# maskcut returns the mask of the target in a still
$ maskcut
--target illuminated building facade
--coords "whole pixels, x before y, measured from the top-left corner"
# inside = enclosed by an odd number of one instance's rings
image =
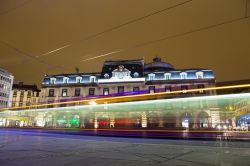
[[[230,121],[232,125],[232,128],[237,128],[237,130],[249,130],[250,128],[250,100],[247,98],[245,99],[238,100],[234,102],[228,103],[224,107],[224,108],[227,113],[227,116],[230,112],[231,114],[232,115],[225,117],[227,118],[222,118],[222,121]],[[231,94],[248,93],[250,92],[250,88],[248,87],[244,87],[240,88],[228,89],[217,91],[217,94]],[[237,80],[231,81],[217,82],[216,85],[217,87],[224,86],[233,85],[237,85],[250,84],[250,79],[246,79],[244,80]]]
[[[137,60],[107,61],[105,61],[101,73],[78,73],[54,75],[46,75],[42,83],[41,96],[41,102],[50,102],[62,100],[69,98],[88,97],[101,95],[106,96],[113,94],[123,95],[129,93],[133,94],[140,93],[150,93],[171,91],[182,90],[184,96],[203,95],[211,95],[215,94],[215,91],[203,91],[190,93],[186,93],[186,90],[191,89],[213,87],[215,86],[215,79],[212,70],[204,69],[176,69],[169,63],[162,62],[160,58],[156,56],[151,63],[145,64],[143,59]]]
[[[0,68],[0,108],[2,107],[6,107],[10,106],[11,91],[13,82],[14,76],[6,70]]]
[[[23,84],[23,82],[19,82],[18,84],[13,84],[12,93],[11,105],[12,107],[21,106],[27,106],[40,103],[39,102],[40,89],[39,91],[36,85],[31,85]]]
[[[43,79],[40,100],[43,103],[51,103],[61,101],[66,101],[74,99],[91,98],[128,95],[178,91],[183,92],[170,97],[182,97],[215,95],[215,90],[206,91],[202,90],[194,92],[186,92],[190,89],[215,87],[215,78],[212,70],[204,69],[176,69],[169,63],[162,62],[160,58],[156,56],[151,63],[144,63],[144,59],[135,60],[105,61],[101,73],[80,73],[53,75],[46,75]],[[193,111],[189,104],[185,102],[177,106],[170,105],[164,110],[149,110],[134,112],[136,111],[127,112],[125,117],[122,112],[110,112],[104,108],[99,111],[85,115],[75,114],[75,118],[85,123],[79,123],[78,127],[97,128],[117,128],[124,126],[123,122],[129,121],[133,121],[130,127],[139,128],[176,127],[194,128],[203,127],[215,127],[215,124],[220,123],[220,119],[218,110],[211,111],[209,108],[214,106],[214,103],[209,105],[205,102],[195,102],[195,111]],[[49,125],[60,127],[69,127],[66,122],[67,116],[63,114],[55,120],[55,116],[52,114],[47,122],[52,120],[54,124]],[[46,120],[43,119],[44,115],[42,114],[37,117],[39,126],[46,126]],[[170,113],[165,110],[171,111],[175,113]],[[122,118],[119,114],[123,115]]]

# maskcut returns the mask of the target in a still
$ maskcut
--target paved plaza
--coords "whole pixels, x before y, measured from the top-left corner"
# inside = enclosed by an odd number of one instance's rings
[[[133,165],[139,166],[146,165],[171,165],[169,166],[177,165],[184,166],[182,165],[199,166],[214,165],[231,166],[235,165],[240,166],[249,165],[250,161],[250,142],[243,141],[233,142],[194,140],[153,139],[139,138],[132,138],[110,137],[73,135],[40,133],[38,132],[29,132],[14,130],[10,130],[0,129],[0,166],[47,166],[51,165],[56,166],[64,166],[68,165],[75,166],[87,166],[92,165],[96,166],[115,165]]]

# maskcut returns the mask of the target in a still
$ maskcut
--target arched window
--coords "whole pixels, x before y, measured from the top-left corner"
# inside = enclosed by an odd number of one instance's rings
[[[76,77],[76,83],[81,83],[82,77],[78,77],[80,76]]]
[[[68,84],[69,80],[69,78],[68,77],[64,77],[63,79],[63,83]]]
[[[170,80],[171,78],[171,73],[164,73],[165,80]]]
[[[149,75],[148,73],[148,77],[150,81],[155,79],[155,74],[154,73],[150,73]]]
[[[196,78],[199,79],[203,79],[204,77],[204,76],[203,72],[199,71],[200,72],[196,72]]]
[[[182,79],[187,79],[187,73],[185,72],[184,72],[180,73],[181,80]]]
[[[96,81],[96,76],[90,76],[90,83],[95,83]]]
[[[56,80],[56,78],[50,78],[50,82],[51,84],[55,84]]]

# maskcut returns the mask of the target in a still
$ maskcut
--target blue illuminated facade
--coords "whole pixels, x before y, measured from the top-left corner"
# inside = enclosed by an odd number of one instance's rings
[[[86,84],[84,85],[93,84],[98,84],[100,79],[110,79],[112,82],[112,71],[116,70],[121,65],[130,72],[129,74],[130,78],[144,78],[145,82],[152,81],[179,81],[210,80],[214,81],[215,77],[212,70],[206,69],[175,69],[170,65],[161,61],[158,57],[154,59],[153,63],[147,64],[145,65],[143,60],[139,60],[117,61],[106,61],[104,65],[101,73],[76,73],[70,74],[50,75],[46,75],[43,80],[42,85],[65,84]],[[117,78],[122,80],[124,78],[121,73],[121,78],[117,77]],[[113,79],[114,83],[118,79]]]
[[[46,75],[42,83],[41,96],[41,101],[43,102],[60,100],[64,100],[65,98],[80,97],[86,97],[100,95],[106,95],[117,94],[121,95],[131,93],[150,93],[166,91],[181,90],[212,87],[215,86],[215,78],[212,70],[206,69],[175,69],[171,64],[164,62],[163,63],[159,57],[155,57],[151,63],[145,63],[143,59],[133,60],[105,61],[103,65],[101,73],[80,73],[78,72],[70,74]],[[210,92],[200,91],[200,94],[212,95],[216,92]],[[185,95],[198,95],[193,93],[191,94],[185,93]]]

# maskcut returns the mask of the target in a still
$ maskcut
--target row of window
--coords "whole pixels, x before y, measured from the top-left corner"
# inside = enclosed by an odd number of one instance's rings
[[[8,94],[1,92],[0,93],[0,97],[3,97],[8,98],[10,96]]]
[[[196,72],[196,78],[199,79],[203,79],[204,77],[204,76],[203,72],[199,71],[200,72]],[[186,72],[182,72],[181,74],[180,72],[180,78],[183,79],[187,79],[188,77],[187,78],[187,73]],[[165,80],[170,80],[171,78],[171,73],[165,73],[164,76]],[[148,75],[149,80],[155,80],[155,74],[153,73],[149,74]]]
[[[14,90],[13,95],[14,96],[18,95],[17,94],[17,90]],[[27,96],[30,97],[31,95],[31,91],[28,91]],[[24,96],[24,91],[21,91],[20,94],[20,96]]]
[[[0,89],[7,90],[9,90],[9,86],[8,86],[4,84],[0,84]]]
[[[0,76],[0,80],[10,83],[11,83],[11,79],[3,76]]]
[[[29,106],[33,104],[30,102],[25,102],[27,103],[20,102],[18,103],[12,102],[11,106],[12,104],[12,107],[19,106],[19,107],[24,106]]]
[[[9,102],[5,101],[0,100],[0,106],[7,106],[9,104],[7,103]]]
[[[204,76],[203,72],[199,71],[200,72],[196,72],[196,78],[199,79],[203,79],[204,77]],[[89,78],[89,82],[91,83],[95,83],[96,81],[96,76],[90,76]],[[180,72],[180,78],[183,79],[187,79],[188,77],[187,78],[187,74],[186,72],[182,72],[181,74]],[[170,80],[171,78],[171,73],[166,73],[164,74],[165,80]],[[155,80],[155,74],[153,73],[149,74],[148,75],[149,80]],[[63,82],[61,83],[67,84],[69,83],[69,79],[68,77],[64,77],[63,80]],[[82,77],[76,77],[76,79],[75,83],[81,83],[82,81]],[[56,82],[56,78],[50,78],[50,82],[51,84],[55,84]],[[105,78],[108,78],[106,74]]]
[[[124,93],[124,86],[118,86],[117,89],[117,93],[120,94]],[[68,89],[62,89],[61,96],[64,97],[68,97]],[[95,92],[95,88],[89,88],[89,96],[93,96],[96,95]],[[155,93],[156,91],[156,90],[155,86],[149,86],[148,91],[150,93]],[[188,87],[187,85],[183,85],[180,87],[183,92],[183,93],[187,93]],[[76,88],[75,91],[75,96],[81,96],[81,90],[80,88]],[[54,89],[49,89],[49,97],[53,97],[55,96],[55,92]],[[109,88],[103,88],[103,95],[109,95]],[[168,92],[172,91],[172,87],[170,86],[165,86],[165,91]],[[139,92],[140,90],[140,88],[138,87],[133,87],[133,92]],[[205,87],[204,86],[203,84],[202,84],[196,86],[200,89]],[[204,91],[202,90],[200,90],[199,93],[204,93]]]
[[[96,81],[96,77],[94,76],[90,76],[89,79],[90,84],[91,83],[95,83]],[[66,84],[70,83],[69,82],[69,78],[68,77],[64,77],[63,79],[63,83]],[[74,83],[81,83],[82,81],[82,77],[76,77],[76,82]],[[50,78],[50,82],[51,84],[55,84],[56,80],[56,78]]]
[[[24,97],[22,96],[20,96],[19,101],[22,102],[24,101]],[[17,101],[17,98],[14,96],[13,95],[12,101]],[[31,97],[27,97],[26,101],[29,102],[31,101]]]

